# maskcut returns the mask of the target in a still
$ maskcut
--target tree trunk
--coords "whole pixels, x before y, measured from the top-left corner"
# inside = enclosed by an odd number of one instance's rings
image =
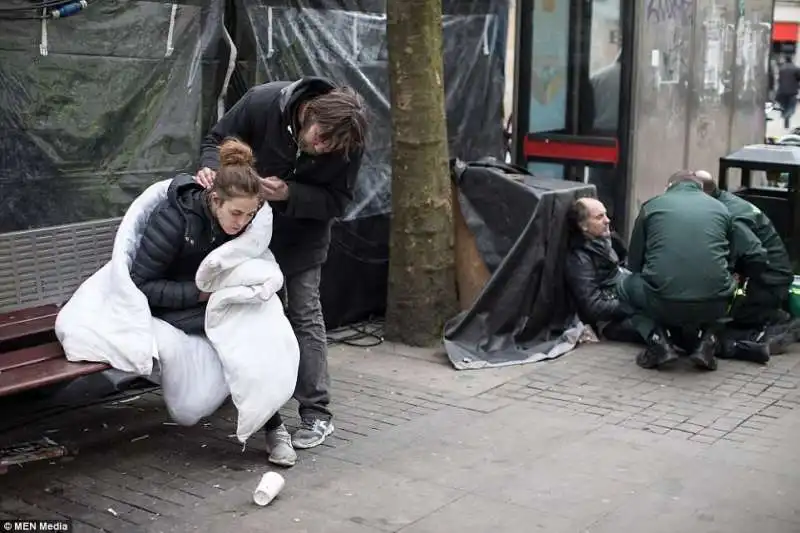
[[[454,236],[444,99],[441,0],[387,0],[387,35],[389,55],[392,116],[392,211],[386,333],[388,339],[415,346],[429,346],[440,343],[444,322],[457,312],[453,242]]]

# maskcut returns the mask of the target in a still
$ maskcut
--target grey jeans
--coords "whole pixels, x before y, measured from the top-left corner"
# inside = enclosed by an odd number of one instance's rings
[[[321,265],[286,277],[285,292],[284,296],[289,318],[298,340],[300,351],[300,359],[298,375],[294,396],[299,403],[299,413],[302,418],[330,420],[333,414],[328,410],[330,379],[327,361],[327,339],[320,297]]]

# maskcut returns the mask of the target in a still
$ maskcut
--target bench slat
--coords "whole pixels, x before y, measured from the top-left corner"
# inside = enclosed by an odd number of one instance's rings
[[[10,321],[4,322],[0,319],[0,342],[13,340],[40,333],[44,333],[53,330],[55,325],[58,309],[54,309],[44,312],[36,316],[29,316],[22,319],[17,316],[13,322]]]
[[[54,342],[0,354],[0,372],[4,372],[58,358],[64,358],[64,353],[60,345]]]
[[[109,369],[108,365],[88,362],[74,363],[67,360],[59,343],[55,342],[36,346],[0,353],[0,396],[5,396],[73,379],[82,376]],[[53,330],[59,308],[53,304],[0,314],[0,343],[19,339]]]
[[[59,308],[55,305],[44,305],[38,307],[22,309],[15,311],[0,313],[0,326],[7,324],[15,323],[50,315],[57,314]]]
[[[12,370],[0,372],[0,396],[5,396],[69,380],[108,369],[110,366],[100,363],[74,363],[62,358],[49,359],[41,362],[16,368]]]

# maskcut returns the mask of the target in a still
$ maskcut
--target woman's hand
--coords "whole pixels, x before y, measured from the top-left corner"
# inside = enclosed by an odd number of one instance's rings
[[[206,302],[209,300],[211,293],[203,292],[200,293],[199,301],[202,302]]]

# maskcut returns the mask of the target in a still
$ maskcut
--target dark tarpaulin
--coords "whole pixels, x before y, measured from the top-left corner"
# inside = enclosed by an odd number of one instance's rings
[[[391,207],[391,126],[385,4],[384,0],[237,0],[233,33],[239,46],[240,62],[233,83],[240,97],[248,86],[274,80],[295,79],[305,75],[324,76],[353,87],[364,97],[370,119],[368,145],[354,192],[354,199],[344,218],[334,224],[328,261],[323,270],[321,294],[327,326],[335,327],[385,312],[388,262],[389,214]],[[468,160],[489,156],[502,157],[504,148],[502,104],[504,92],[504,47],[508,0],[443,0],[443,33],[444,77],[450,155]]]
[[[594,185],[534,177],[526,171],[500,163],[481,162],[465,164],[457,161],[453,167],[453,176],[459,192],[459,203],[468,227],[475,237],[477,247],[491,274],[489,281],[470,309],[460,314],[445,325],[444,343],[448,356],[456,369],[472,369],[528,363],[557,357],[574,348],[586,329],[578,319],[565,286],[563,266],[568,243],[566,217],[571,204],[579,197],[596,196]]]
[[[45,32],[39,20],[15,20],[20,14],[9,9],[32,6],[27,0],[3,0],[0,12],[0,233],[121,216],[132,200],[153,182],[195,169],[199,145],[216,105],[217,54],[219,49],[223,1],[168,2],[113,0],[90,2],[87,8],[70,17],[47,21]],[[222,53],[227,61],[227,50],[222,45]]]

